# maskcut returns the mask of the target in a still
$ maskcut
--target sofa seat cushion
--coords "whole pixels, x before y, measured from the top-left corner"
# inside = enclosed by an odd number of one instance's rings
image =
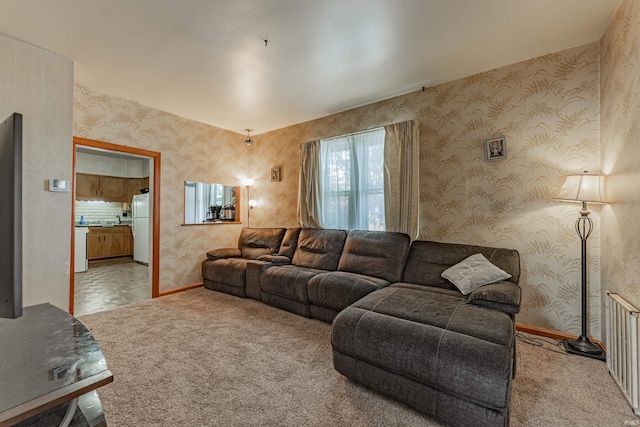
[[[483,406],[500,410],[508,406],[510,395],[511,361],[514,338],[514,323],[507,313],[468,304],[464,298],[442,292],[435,292],[392,285],[370,294],[339,313],[333,321],[332,342],[334,350],[383,369]]]
[[[309,302],[307,286],[308,282],[312,277],[325,272],[325,270],[314,269],[292,265],[281,265],[272,267],[263,272],[260,278],[260,283],[262,292],[308,304]]]
[[[245,288],[246,278],[246,267],[249,260],[244,258],[226,258],[214,260],[210,259],[204,261],[202,265],[202,274],[203,278],[219,283],[240,288]]]
[[[372,292],[388,285],[390,282],[379,278],[353,273],[337,271],[338,272],[328,272],[319,274],[310,279],[308,285],[309,300],[311,304],[336,310],[342,310],[363,297]]]
[[[281,243],[286,231],[284,228],[242,228],[238,242],[238,247],[240,250],[243,258],[256,259],[262,255],[269,255],[277,253],[280,247]]]
[[[292,258],[292,264],[304,267],[332,271],[337,270],[339,261],[344,245],[347,234],[345,230],[321,229],[309,229],[305,228],[300,230],[297,242],[297,246]]]
[[[357,230],[348,233],[339,262],[338,270],[381,278],[390,282],[400,281],[407,256],[409,252],[411,240],[407,234],[394,232]]]

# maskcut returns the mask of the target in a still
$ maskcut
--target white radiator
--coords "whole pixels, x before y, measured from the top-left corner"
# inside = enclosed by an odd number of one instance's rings
[[[636,415],[640,415],[640,362],[639,347],[640,331],[639,310],[633,306],[617,294],[608,292],[605,303],[606,327],[606,354],[607,366],[612,376],[631,406]]]

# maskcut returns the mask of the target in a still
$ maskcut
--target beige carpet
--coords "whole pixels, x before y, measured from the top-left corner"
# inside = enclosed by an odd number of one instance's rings
[[[109,426],[436,426],[434,422],[400,404],[352,383],[332,368],[329,324],[308,319],[253,301],[199,288],[188,291],[96,314],[81,316],[81,320],[95,335],[106,357],[107,363],[114,375],[114,382],[100,389],[99,393]],[[518,370],[513,389],[511,426],[613,426],[636,425],[637,420],[610,377],[603,362],[564,354],[552,343],[539,347],[518,341]]]

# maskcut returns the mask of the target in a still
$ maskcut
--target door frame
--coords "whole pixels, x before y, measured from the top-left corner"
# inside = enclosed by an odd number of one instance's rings
[[[152,210],[153,208],[152,229],[153,236],[152,240],[151,269],[152,298],[160,297],[159,286],[160,220],[160,187],[161,165],[161,153],[153,151],[137,148],[106,142],[73,136],[73,161],[72,171],[73,175],[72,184],[71,237],[70,280],[69,313],[73,314],[74,306],[75,264],[75,204],[76,182],[76,148],[80,146],[96,148],[153,158]]]

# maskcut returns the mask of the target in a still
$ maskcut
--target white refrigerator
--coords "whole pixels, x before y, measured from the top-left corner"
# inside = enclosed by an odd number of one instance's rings
[[[149,261],[149,193],[134,195],[132,206],[132,231],[134,242],[133,260],[147,265]]]

